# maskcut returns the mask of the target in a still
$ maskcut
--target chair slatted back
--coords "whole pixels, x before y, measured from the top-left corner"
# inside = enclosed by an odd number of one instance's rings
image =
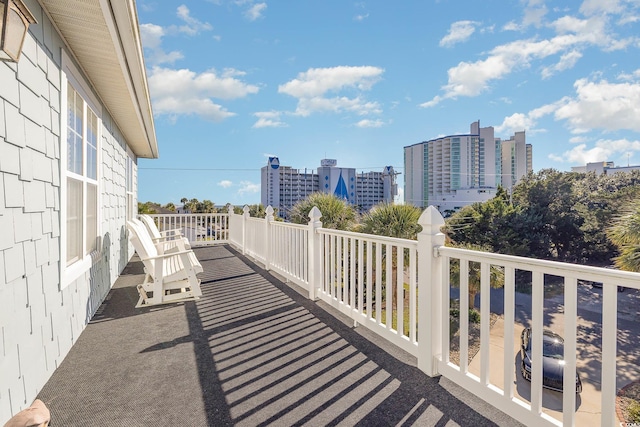
[[[132,234],[132,239],[131,239],[135,249],[147,267],[148,273],[153,275],[155,270],[155,261],[149,258],[158,257],[158,252],[154,244],[146,230],[139,228],[142,226],[133,221],[128,221],[127,226]]]
[[[140,220],[146,227],[151,235],[152,239],[158,239],[162,237],[162,236],[159,230],[154,221],[150,216],[146,215],[140,215]]]

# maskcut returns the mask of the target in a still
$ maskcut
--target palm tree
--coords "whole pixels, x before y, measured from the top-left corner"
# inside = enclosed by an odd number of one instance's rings
[[[478,262],[469,262],[468,273],[468,296],[469,308],[473,309],[475,305],[475,296],[480,293],[481,283],[481,264]],[[499,288],[504,286],[504,270],[501,266],[490,265],[490,286],[493,288]],[[451,273],[450,282],[453,287],[459,287],[460,283],[460,260],[452,260],[450,272]],[[481,251],[490,251],[487,247],[471,244],[464,244],[457,247],[470,250]]]
[[[422,212],[419,208],[411,205],[399,205],[386,203],[382,203],[373,207],[371,210],[363,215],[358,231],[364,233],[397,238],[412,239],[416,239],[421,227],[417,222]],[[388,255],[392,257],[392,300],[399,304],[397,293],[397,250],[399,249],[394,246]],[[409,252],[405,251],[404,256],[405,260],[404,264],[408,265]],[[388,256],[386,250],[382,257]],[[386,264],[383,258],[383,265],[387,265]]]
[[[640,272],[640,202],[636,202],[627,212],[616,219],[613,226],[608,231],[608,237],[620,249],[620,255],[614,259],[616,266],[621,269],[629,271]]]
[[[291,210],[290,215],[291,222],[299,224],[307,224],[309,220],[308,214],[314,206],[317,206],[322,214],[321,220],[324,228],[329,228],[341,230],[348,230],[356,223],[356,212],[355,207],[350,204],[345,200],[339,198],[335,195],[321,192],[317,192],[311,194],[306,198],[295,204]]]
[[[368,212],[363,215],[360,226],[359,231],[365,233],[405,239],[416,239],[417,234],[421,229],[418,220],[422,212],[419,208],[411,205],[399,205],[386,203],[382,203],[374,207]]]

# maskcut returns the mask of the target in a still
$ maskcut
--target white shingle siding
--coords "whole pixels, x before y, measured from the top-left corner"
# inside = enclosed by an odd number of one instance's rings
[[[20,173],[20,149],[16,146],[6,142],[2,139],[0,139],[0,172],[4,172],[16,175]]]
[[[19,180],[18,175],[9,174],[5,174],[4,177],[5,199],[5,208],[11,208],[16,207],[20,208],[24,206],[24,191],[23,182]]]
[[[19,106],[19,100],[18,85],[10,84],[2,84],[0,87],[0,98],[4,99],[7,102],[15,106]],[[16,77],[16,74],[13,68],[7,64],[4,64],[4,66],[0,67],[0,82],[10,82],[14,81]],[[8,119],[10,119],[7,117],[7,123],[11,123]]]
[[[66,99],[61,98],[61,90],[67,82],[61,80],[61,50],[64,44],[36,2],[29,2],[30,10],[38,16],[39,24],[28,34],[19,64],[0,62],[0,183],[0,425],[4,424],[11,416],[29,405],[71,348],[132,255],[132,246],[125,240],[127,144],[117,126],[102,105],[100,152],[99,180],[102,247],[91,268],[61,290],[60,281],[61,247],[61,189],[61,156],[66,155],[65,143],[61,139],[61,114],[66,108]],[[137,168],[134,161],[133,178],[135,188]]]
[[[5,115],[6,137],[5,135],[6,142],[10,143],[19,147],[24,147],[26,144],[24,125],[24,117],[19,113],[18,108],[9,102],[5,102]],[[2,78],[0,75],[0,82]],[[0,68],[4,68],[1,65]]]

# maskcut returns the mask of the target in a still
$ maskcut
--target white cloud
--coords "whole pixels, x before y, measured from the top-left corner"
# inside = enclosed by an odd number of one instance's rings
[[[565,152],[561,155],[552,154],[549,156],[552,160],[579,164],[582,165],[589,163],[606,161],[611,160],[614,156],[634,152],[640,152],[640,140],[631,141],[624,139],[616,140],[598,140],[594,146],[588,149],[586,144],[580,144]]]
[[[195,114],[205,119],[218,122],[235,115],[220,105],[214,103],[212,99],[221,99],[226,100],[244,97],[257,92],[259,87],[242,82],[233,76],[241,73],[234,70],[225,70],[222,75],[218,75],[215,70],[209,70],[199,74],[188,69],[174,69],[154,67],[150,70],[149,83],[155,114],[174,116]]]
[[[165,52],[162,48],[162,39],[165,35],[165,31],[163,27],[153,24],[140,24],[140,32],[143,46],[146,51],[145,59],[146,59],[149,65],[157,65],[165,63],[174,63],[175,61],[183,58],[183,54],[179,51]]]
[[[209,23],[200,21],[190,15],[190,11],[186,5],[180,5],[177,9],[177,15],[180,19],[184,21],[186,25],[182,25],[178,27],[178,32],[184,33],[191,36],[196,35],[202,31],[207,31],[212,30],[212,27]]]
[[[258,117],[258,121],[252,126],[253,128],[274,127],[287,127],[288,125],[280,120],[281,112],[273,111],[267,112],[258,112],[254,113],[254,116]]]
[[[219,182],[218,183],[217,185],[222,187],[224,188],[228,188],[232,186],[233,185],[232,181],[227,180],[223,180]]]
[[[364,119],[356,123],[356,126],[362,128],[377,128],[382,127],[385,123],[381,120],[378,119],[374,120]]]
[[[563,100],[555,103],[544,105],[530,111],[526,114],[520,113],[515,113],[510,116],[506,117],[501,125],[495,127],[495,133],[503,135],[511,135],[515,132],[525,130],[529,134],[533,134],[545,131],[542,129],[537,129],[536,126],[539,119],[556,111],[563,101]]]
[[[529,0],[525,6],[521,23],[518,23],[514,21],[509,22],[502,27],[503,31],[521,31],[530,26],[541,27],[543,24],[543,19],[549,11],[543,1],[537,0]]]
[[[553,73],[571,67],[581,54],[581,50],[589,46],[598,46],[607,51],[621,49],[632,43],[638,43],[637,39],[616,39],[606,30],[606,17],[596,16],[586,19],[580,19],[569,16],[565,16],[549,24],[555,31],[557,36],[547,39],[528,39],[518,40],[498,46],[491,50],[487,58],[472,62],[461,62],[448,70],[448,83],[442,87],[444,94],[435,96],[431,100],[421,104],[422,107],[432,107],[447,99],[455,99],[460,96],[474,97],[488,90],[492,81],[501,79],[518,70],[530,67],[532,61],[538,61],[554,55],[561,55],[559,62],[555,66],[543,68],[543,76],[548,76]]]
[[[625,129],[640,132],[640,87],[640,81],[635,82],[613,83],[603,80],[597,82],[581,79],[575,82],[576,97],[568,100],[556,110],[555,115],[556,120],[567,120],[575,131],[597,128],[607,130],[614,130]]]
[[[241,187],[239,188],[238,193],[239,195],[243,195],[246,193],[256,193],[260,192],[261,188],[260,184],[256,184],[249,181],[241,181],[240,184]]]
[[[374,84],[378,82],[384,70],[380,68],[371,66],[339,66],[328,68],[313,68],[298,74],[297,78],[290,81],[278,87],[278,92],[292,96],[298,99],[295,115],[306,116],[316,112],[353,112],[360,115],[381,113],[380,105],[376,102],[370,102],[363,99],[360,93],[371,89]],[[352,98],[345,96],[325,97],[326,93],[348,91],[357,92],[356,96]]]
[[[297,78],[279,86],[278,91],[298,98],[320,96],[324,95],[327,91],[336,91],[348,87],[354,87],[361,90],[369,90],[379,79],[384,70],[380,68],[371,66],[339,66],[328,68],[312,68],[305,72],[299,73]]]
[[[526,27],[532,25],[536,27],[541,27],[544,16],[549,12],[544,4],[538,6],[537,4],[533,4],[537,2],[530,1],[528,6],[525,10],[522,25]]]
[[[620,80],[625,81],[633,81],[637,79],[640,80],[640,69],[638,69],[630,73],[620,73],[617,78]]]
[[[262,17],[264,12],[267,8],[267,4],[265,3],[257,3],[253,5],[246,11],[245,12],[245,17],[251,21],[254,21]]]
[[[573,49],[572,51],[562,55],[558,63],[548,67],[544,67],[541,74],[543,79],[547,79],[558,72],[560,72],[574,67],[578,60],[582,57],[582,53]]]
[[[507,23],[502,27],[503,32],[504,31],[516,31],[520,30],[520,27],[516,22],[512,21],[511,21]]]
[[[367,14],[359,14],[354,17],[354,20],[360,22],[361,22],[369,17],[369,13],[365,13]]]
[[[475,31],[476,27],[478,23],[474,21],[465,20],[463,21],[458,21],[451,24],[448,34],[441,39],[439,43],[440,47],[450,47],[454,45],[468,40]]]
[[[140,25],[140,30],[143,46],[146,51],[145,58],[149,65],[158,65],[168,63],[174,63],[175,61],[183,58],[183,54],[179,51],[165,52],[162,46],[162,38],[169,35],[175,35],[180,33],[194,36],[203,31],[207,31],[212,30],[212,26],[208,23],[199,21],[191,16],[187,6],[182,5],[177,8],[176,14],[186,25],[172,25],[165,27],[149,23]]]
[[[620,0],[584,0],[580,8],[580,12],[587,16],[602,14],[617,14],[623,12],[624,8]]]

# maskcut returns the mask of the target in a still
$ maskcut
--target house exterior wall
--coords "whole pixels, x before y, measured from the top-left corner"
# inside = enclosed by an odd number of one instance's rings
[[[22,55],[18,63],[0,63],[0,425],[4,424],[11,416],[28,406],[65,357],[99,306],[132,254],[125,232],[127,209],[127,162],[132,163],[133,188],[135,193],[136,159],[130,152],[118,128],[102,105],[99,156],[101,164],[99,175],[101,245],[94,254],[91,268],[67,285],[61,285],[61,237],[64,232],[61,193],[61,157],[66,155],[62,119],[67,100],[61,96],[66,80],[62,72],[62,51],[65,45],[37,1],[28,1],[28,6],[38,21],[38,25],[31,26],[25,41]]]

